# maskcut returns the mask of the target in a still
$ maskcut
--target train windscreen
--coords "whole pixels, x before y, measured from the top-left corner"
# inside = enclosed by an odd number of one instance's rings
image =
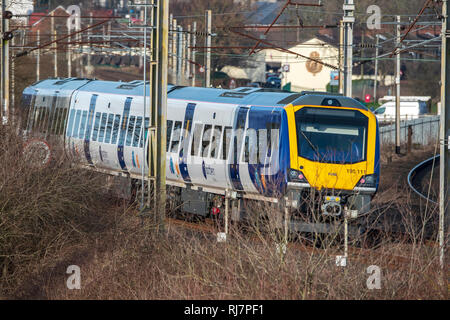
[[[343,110],[327,108],[320,108],[304,107],[295,113],[297,132],[298,155],[309,160],[325,163],[332,163],[351,164],[366,161],[367,145],[368,118],[360,112],[355,110]]]

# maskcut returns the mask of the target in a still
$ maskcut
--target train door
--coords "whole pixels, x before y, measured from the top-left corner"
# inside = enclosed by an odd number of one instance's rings
[[[207,144],[205,140],[209,140],[209,150],[204,149],[205,154],[202,159],[201,168],[201,176],[206,179],[205,184],[210,187],[222,190],[229,188],[228,179],[228,168],[226,164],[227,162],[228,151],[230,147],[232,133],[233,113],[229,106],[219,107],[211,109],[207,117],[212,120],[207,128],[210,132],[204,132],[204,140],[203,138],[201,148],[203,148],[203,144]]]
[[[221,153],[223,132],[227,126],[228,140],[229,142],[231,134],[232,113],[228,106],[222,107],[203,105],[197,105],[195,115],[192,119],[193,122],[190,128],[189,140],[185,140],[187,143],[183,152],[187,157],[190,181],[194,186],[209,187],[223,190],[228,187],[227,180],[226,157],[222,157]],[[187,117],[190,111],[186,111]],[[182,170],[180,165],[180,171]]]
[[[86,161],[89,165],[93,165],[92,157],[91,140],[92,133],[94,125],[95,113],[98,96],[99,95],[95,94],[91,96],[89,103],[89,108],[87,113],[85,133],[84,135],[83,148]],[[89,98],[88,96],[85,98]]]
[[[88,159],[90,160],[89,140],[86,145],[86,135],[90,133],[86,131],[89,118],[89,110],[91,94],[82,94],[79,98],[77,105],[76,103],[75,124],[73,134],[75,150],[80,159],[85,163],[88,164]]]
[[[58,95],[56,101],[56,109],[55,113],[54,120],[51,130],[52,134],[54,134],[56,139],[58,140],[58,143],[62,145],[64,142],[64,136],[63,136],[66,125],[70,101],[70,94],[64,91]]]
[[[182,130],[186,105],[179,102],[175,100],[168,100],[169,107],[168,108],[168,112],[166,150],[166,176],[167,180],[175,182],[184,182],[180,170],[179,162],[180,158],[179,156],[180,144],[182,134]]]
[[[256,161],[257,161],[256,151],[257,143],[257,132],[254,127],[250,126],[250,118],[254,113],[251,107],[245,116],[247,116],[244,133],[242,137],[241,150],[239,161],[239,173],[242,185],[245,191],[251,193],[257,193],[258,191],[255,187],[254,183],[255,175],[250,175],[250,170],[253,174],[254,172],[253,168],[257,167]]]
[[[241,162],[242,170],[247,174],[249,179],[247,182],[248,191],[253,190],[261,194],[267,194],[269,184],[273,182],[277,179],[276,174],[279,170],[279,159],[280,147],[279,143],[280,135],[279,131],[281,118],[279,112],[267,107],[251,107],[249,112],[247,126],[245,134]]]
[[[191,164],[188,165],[188,158],[190,158],[190,146],[193,124],[194,117],[194,113],[196,108],[196,104],[188,103],[186,109],[183,125],[182,133],[180,136],[179,163],[179,167],[180,173],[184,182],[189,184],[193,182],[190,174]]]
[[[37,101],[38,101],[37,97],[39,93],[39,91],[38,90],[34,90],[34,91],[31,98],[30,107],[27,119],[26,132],[27,135],[32,134],[33,129],[35,126],[35,119],[37,108]]]
[[[47,141],[51,141],[52,145],[53,144],[57,141],[54,141],[54,131],[53,127],[56,122],[57,101],[60,91],[55,91],[49,98],[47,122],[45,125],[44,134],[45,134],[45,138]]]
[[[198,185],[202,186],[206,183],[206,179],[203,175],[202,168],[203,161],[202,154],[202,137],[206,135],[205,130],[208,131],[208,126],[204,124],[204,119],[198,116],[194,120],[192,131],[192,135],[191,144],[189,150],[189,166],[191,174],[191,181],[193,185]],[[203,107],[199,106],[197,115],[203,114],[201,113],[202,108]]]
[[[134,131],[132,159],[133,163],[133,173],[134,173],[140,176],[142,175],[142,170],[144,171],[144,175],[148,175],[149,152],[148,148],[149,138],[149,130],[150,118],[148,117],[143,118],[143,114],[137,116],[136,125]]]
[[[243,147],[243,141],[246,125],[247,118],[249,107],[239,106],[236,112],[231,146],[232,144],[231,154],[229,158],[229,177],[233,190],[243,191],[244,187],[242,181],[240,163],[241,154]]]
[[[143,101],[142,97],[136,97],[131,100],[128,98],[124,105],[131,104],[125,108],[129,109],[128,125],[124,141],[124,159],[128,172],[137,175],[142,175],[142,165],[144,165],[143,151],[141,146],[140,139],[142,128],[145,124],[144,122],[142,109]],[[107,129],[105,135],[104,143],[110,143],[109,126],[112,126],[113,120],[108,118],[106,124]]]
[[[264,116],[264,119],[256,120],[256,127],[261,125],[265,127],[260,134],[260,143],[258,153],[259,153],[260,161],[259,176],[262,183],[262,187],[266,196],[274,196],[278,195],[284,184],[283,179],[284,176],[281,170],[282,162],[284,167],[288,167],[285,162],[289,159],[281,159],[280,156],[286,146],[281,145],[282,134],[281,129],[281,123],[282,119],[280,110],[269,109]]]
[[[116,150],[117,160],[119,165],[119,169],[125,172],[128,172],[129,160],[128,162],[129,156],[128,151],[126,148],[127,143],[127,139],[131,139],[131,133],[129,130],[132,125],[134,129],[135,116],[130,115],[131,105],[133,98],[131,97],[126,97],[125,99],[117,103],[122,106],[122,113],[120,121],[120,125],[117,140],[118,138],[118,142],[116,146]],[[104,117],[100,121],[106,124],[107,120],[107,116],[102,116]]]

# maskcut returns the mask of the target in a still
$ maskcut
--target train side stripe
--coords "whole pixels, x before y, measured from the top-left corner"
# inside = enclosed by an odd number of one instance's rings
[[[87,162],[91,165],[93,165],[93,163],[90,151],[90,138],[92,133],[93,121],[95,113],[96,104],[98,96],[97,94],[93,94],[91,98],[90,103],[88,118],[87,125],[85,133],[84,142],[84,149],[85,155]]]
[[[119,138],[117,149],[118,160],[122,170],[126,171],[128,170],[124,159],[124,143],[127,130],[127,125],[130,111],[131,103],[133,98],[129,97],[127,97],[125,102],[120,129],[120,133]]]

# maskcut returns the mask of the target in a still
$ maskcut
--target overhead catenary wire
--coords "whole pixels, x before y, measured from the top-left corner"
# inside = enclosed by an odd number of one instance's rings
[[[427,0],[426,2],[414,20],[410,25],[405,33],[401,38],[398,45],[401,46],[403,42],[403,41],[415,25],[418,21],[420,17],[421,17],[423,13],[429,6],[432,2],[434,0]],[[395,54],[399,54],[401,53],[397,51],[397,53],[395,52],[397,48],[396,48],[391,52],[390,57],[391,57]]]
[[[113,51],[113,46],[122,46],[121,43],[128,42],[134,42],[138,43],[139,40],[142,41],[142,39],[139,35],[139,31],[129,30],[131,32],[136,33],[139,39],[124,39],[119,37],[117,41],[90,41],[70,42],[58,41],[59,48],[57,50],[63,51],[65,46],[70,44],[83,46],[91,44],[94,45],[94,49],[109,48]],[[214,53],[217,57],[219,54],[222,56],[239,57],[237,56],[243,57],[243,55],[232,54],[222,53]],[[269,47],[264,47],[261,49],[275,49],[276,46],[281,47],[275,44],[280,40],[275,39],[270,42],[275,46]],[[319,44],[314,45],[297,44],[302,46],[306,48],[324,47]],[[227,13],[213,13],[212,16],[219,16],[223,15],[232,14],[232,11]],[[236,26],[236,29],[240,27],[245,28],[257,27],[259,29],[264,26],[254,26],[250,25],[248,26]],[[410,32],[415,32],[419,30],[427,28],[429,24],[416,29],[414,29]],[[234,47],[230,46],[229,49],[243,49],[245,50],[249,48],[247,48],[238,46]],[[434,60],[428,59],[408,59],[414,61],[432,61]],[[116,34],[122,31],[120,30],[110,30],[110,34]],[[289,26],[280,26],[274,25],[273,28],[283,27],[284,28],[289,28]],[[108,16],[108,18],[117,18],[119,19],[123,17],[115,16]],[[302,63],[302,60],[295,60],[291,63]],[[320,59],[332,59],[336,57],[323,57]],[[201,34],[201,31],[196,34],[199,36],[205,36],[205,34]],[[320,12],[326,13],[332,13],[334,12],[325,11],[321,10]],[[357,15],[366,15],[368,14],[356,12]],[[380,57],[379,60],[389,60],[384,57]],[[111,45],[110,47],[106,45],[105,46],[101,46],[102,43]],[[41,18],[46,17],[51,17],[51,14],[46,16],[41,16]],[[128,51],[132,50],[132,47],[127,49],[123,51]],[[435,15],[423,15],[423,17],[433,16]],[[102,37],[99,35],[94,35],[91,37]],[[26,50],[33,49],[29,45]],[[93,18],[99,18],[102,16],[93,16]],[[304,59],[296,55],[294,55],[299,59]],[[304,57],[305,61],[307,61],[309,57]],[[222,49],[228,49],[225,45]],[[414,16],[412,15],[401,15],[404,16]],[[14,47],[14,49],[18,49],[20,47]],[[90,16],[85,16],[86,18],[90,18]],[[198,48],[201,49],[207,49],[206,47],[204,48]],[[343,14],[337,12],[335,14]],[[68,16],[60,16],[66,18]],[[116,49],[120,51],[120,47]],[[359,61],[359,58],[354,59]],[[301,10],[306,12],[308,10]],[[368,61],[370,59],[363,59]],[[58,15],[53,17],[59,17]],[[292,27],[298,27],[297,25]],[[34,35],[28,35],[31,37]],[[212,47],[211,49],[217,49]],[[390,16],[388,15],[382,15],[385,16]],[[317,10],[314,12],[319,12]],[[216,47],[219,49],[219,46]],[[200,15],[202,17],[204,16]]]
[[[46,43],[38,47],[36,47],[32,49],[23,51],[15,55],[16,58],[19,57],[26,55],[33,51],[44,48],[50,45],[73,36],[81,33],[88,30],[99,26],[109,21],[110,20],[106,20],[99,22],[84,28],[78,31],[74,32],[70,34]]]

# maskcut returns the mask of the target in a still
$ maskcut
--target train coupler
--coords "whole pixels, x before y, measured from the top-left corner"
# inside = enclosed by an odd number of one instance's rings
[[[324,202],[321,207],[322,211],[322,214],[328,216],[334,216],[336,217],[341,215],[342,211],[342,206],[340,202],[341,201],[341,197],[335,196],[325,196],[324,198]]]

